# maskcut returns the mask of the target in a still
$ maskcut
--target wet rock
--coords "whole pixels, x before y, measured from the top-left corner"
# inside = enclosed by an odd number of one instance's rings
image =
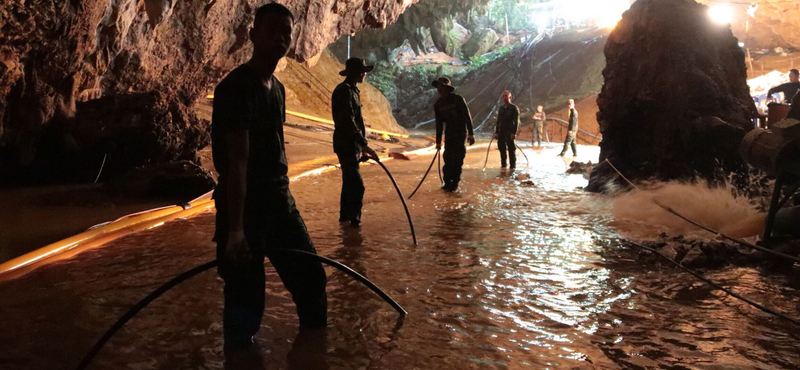
[[[515,180],[519,181],[523,180],[527,180],[531,178],[530,174],[524,173],[523,174],[519,174],[514,177]]]
[[[606,67],[603,73],[605,81],[598,99],[599,112],[597,116],[603,136],[600,160],[608,159],[631,180],[656,178],[661,180],[690,178],[697,176],[709,179],[733,171],[742,171],[745,167],[737,152],[738,145],[747,130],[753,126],[750,120],[756,110],[749,93],[744,55],[729,27],[708,22],[707,7],[692,0],[638,0],[625,14],[605,45]],[[595,182],[614,177],[610,166],[598,166],[593,172],[589,189],[600,190],[602,185]]]
[[[584,163],[576,161],[572,161],[569,166],[565,173],[572,174],[584,174],[588,176],[591,171],[595,166],[591,161]]]
[[[211,174],[200,166],[188,161],[177,161],[148,166],[137,167],[108,183],[107,186],[112,193],[123,194],[127,197],[141,197],[171,199],[178,201],[189,201],[213,189],[216,184]]]
[[[468,36],[468,31],[451,17],[446,17],[444,18],[438,19],[431,25],[430,32],[432,40],[438,50],[450,56],[459,56],[461,52],[461,48]]]
[[[488,52],[495,45],[499,38],[494,30],[486,28],[476,30],[465,44],[461,48],[464,57],[469,58],[475,56],[479,56]]]

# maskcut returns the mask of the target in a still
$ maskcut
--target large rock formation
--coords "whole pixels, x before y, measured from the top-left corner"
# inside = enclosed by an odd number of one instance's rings
[[[481,55],[491,50],[491,48],[495,45],[499,38],[494,30],[487,28],[483,28],[474,32],[470,38],[462,47],[462,52],[464,57],[468,58]]]
[[[451,56],[459,56],[461,51],[461,47],[466,41],[469,36],[467,29],[457,23],[453,17],[450,16],[435,20],[430,29],[430,32],[433,43],[437,49]]]
[[[249,56],[247,32],[252,21],[253,10],[268,0],[99,0],[34,2],[21,0],[6,0],[0,7],[0,150],[0,181],[17,180],[34,172],[46,175],[47,170],[33,171],[37,164],[47,162],[51,167],[68,168],[63,172],[76,173],[98,167],[105,152],[111,169],[173,159],[192,159],[196,150],[208,143],[207,123],[196,119],[190,107],[229,71]],[[402,12],[417,0],[279,0],[295,12],[297,24],[291,57],[301,61],[313,58],[338,37],[367,27],[382,28],[395,21]],[[142,140],[143,153],[131,153],[130,134]]]
[[[603,73],[605,82],[598,99],[598,119],[603,137],[600,161],[608,159],[630,179],[677,179],[698,176],[713,178],[718,170],[724,175],[743,166],[737,150],[741,138],[752,125],[750,119],[756,111],[747,86],[744,54],[728,26],[717,25],[709,21],[706,6],[691,0],[638,0],[625,14],[605,45],[607,65]],[[609,165],[599,165],[592,173],[589,188],[600,192],[606,181],[616,176]]]
[[[426,51],[432,38],[439,50],[447,53],[452,56],[458,57],[462,41],[455,47],[448,47],[448,42],[444,31],[450,32],[456,23],[454,21],[464,17],[468,14],[475,13],[479,14],[487,11],[490,0],[420,0],[400,16],[397,21],[384,30],[365,29],[355,34],[350,41],[351,55],[367,58],[372,64],[393,59],[393,51],[401,46],[407,41],[413,50],[419,54]],[[329,47],[339,60],[345,60],[347,53],[347,38],[343,37]],[[457,34],[463,34],[463,28],[459,24]],[[465,17],[471,20],[475,17]]]

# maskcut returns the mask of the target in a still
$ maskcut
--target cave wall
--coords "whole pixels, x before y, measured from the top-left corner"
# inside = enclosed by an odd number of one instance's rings
[[[743,169],[743,164],[738,154],[738,146],[746,131],[752,127],[751,118],[755,110],[748,88],[744,53],[729,27],[708,22],[707,7],[692,0],[637,0],[625,14],[605,45],[606,67],[603,72],[604,84],[598,99],[598,120],[603,137],[600,160],[608,159],[632,180],[640,180],[653,178],[662,180],[691,178],[697,176],[710,179]],[[602,164],[593,171],[589,186],[591,190],[601,190],[605,183],[617,176],[608,165]]]
[[[188,158],[208,142],[208,122],[197,119],[190,107],[227,73],[249,57],[247,37],[254,9],[268,0],[92,0],[44,1],[6,0],[0,7],[0,181],[13,181],[37,172],[32,181],[47,174],[54,168],[70,167],[72,173],[82,172],[77,166],[82,163],[95,169],[105,154],[111,168],[123,168],[145,163]],[[396,20],[415,0],[281,0],[294,12],[297,23],[291,57],[299,61],[310,60],[338,37],[367,27],[382,28]],[[161,154],[157,157],[132,150],[123,135],[138,135]]]
[[[447,35],[452,34],[457,20],[465,18],[465,14],[471,13],[480,14],[487,11],[490,0],[420,0],[405,11],[393,24],[382,30],[365,29],[355,34],[351,39],[351,55],[363,57],[373,63],[391,60],[393,51],[403,45],[406,40],[417,55],[426,52],[426,42],[432,37],[438,49],[442,51],[449,51],[451,56],[458,56],[460,47],[464,40],[460,40],[457,46],[452,42],[448,42]],[[347,50],[347,37],[342,37],[328,47],[340,61],[346,60]],[[460,34],[464,31],[459,29],[455,34]]]
[[[731,25],[734,35],[741,41],[746,43],[748,47],[756,49],[773,49],[779,47],[786,49],[791,48],[800,49],[800,1],[774,0],[762,0],[757,2],[759,6],[754,17],[750,17],[747,12],[751,2],[731,3],[725,4],[732,9],[734,18]],[[718,4],[718,1],[702,0],[698,2],[710,5]],[[749,32],[746,27],[749,20]]]

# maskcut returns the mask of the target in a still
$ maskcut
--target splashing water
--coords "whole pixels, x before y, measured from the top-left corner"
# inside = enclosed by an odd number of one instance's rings
[[[617,196],[612,202],[612,213],[617,221],[621,234],[633,239],[651,239],[663,232],[700,237],[711,237],[711,233],[706,232],[670,213],[656,204],[655,200],[685,216],[720,232],[737,237],[750,237],[758,235],[763,226],[765,215],[747,198],[738,194],[734,188],[729,185],[711,187],[705,181],[685,182],[674,181],[663,183],[654,183]]]

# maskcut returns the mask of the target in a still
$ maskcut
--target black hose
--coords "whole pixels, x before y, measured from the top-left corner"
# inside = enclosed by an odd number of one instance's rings
[[[81,370],[86,369],[92,360],[117,331],[118,331],[133,317],[150,303],[162,295],[167,291],[184,281],[203,272],[218,266],[218,261],[214,260],[203,264],[185,272],[167,282],[138,302],[113,324],[92,347],[83,358],[76,368],[76,370]]]
[[[675,261],[653,249],[640,244],[625,240],[630,244],[651,252],[666,260],[715,288],[723,291],[733,297],[743,301],[748,304],[764,312],[788,321],[796,325],[800,325],[800,320],[795,319],[779,312],[773,310],[746,298],[722,286],[682,265],[681,263]]]
[[[440,181],[440,185],[444,185],[444,182],[442,174],[442,172],[441,159],[442,155],[440,151],[437,161],[438,173]]]
[[[490,148],[492,143],[494,139],[494,137],[492,137],[487,147],[487,151],[485,160],[483,168],[483,171],[485,171],[487,163],[488,163],[488,157],[490,152]]]
[[[376,159],[373,159],[377,164],[381,166],[386,173],[390,179],[396,190],[403,205],[409,224],[413,240],[414,245],[418,245],[415,231],[412,219],[403,194],[402,193],[394,178],[390,172],[383,163]]]
[[[191,269],[177,276],[161,286],[138,302],[113,324],[92,347],[77,366],[75,370],[83,370],[87,368],[93,359],[110,339],[132,318],[153,301],[158,298],[166,292],[181,283],[201,273],[218,266],[218,260],[214,260]],[[304,251],[289,249],[277,249],[269,253],[280,252],[293,254],[313,259],[320,262],[335,268],[349,275],[369,288],[383,299],[389,304],[399,313],[402,319],[407,315],[407,311],[403,308],[387,294],[366,278],[345,265],[338,262],[322,256]]]
[[[521,148],[515,142],[515,145],[520,152],[522,153],[526,160],[526,166],[529,167],[529,161],[527,156]]]
[[[405,317],[407,315],[407,311],[385,292],[365,277],[347,266],[334,260],[312,253],[306,251],[290,249],[277,249],[273,252],[289,252],[293,254],[300,255],[313,259],[333,267],[349,275],[369,288],[395,309],[399,313],[401,317]]]
[[[437,150],[430,164],[422,178],[417,186],[414,190],[409,196],[408,199],[410,200],[413,196],[418,190],[424,182],[432,167],[439,155],[440,151],[438,150]]]

